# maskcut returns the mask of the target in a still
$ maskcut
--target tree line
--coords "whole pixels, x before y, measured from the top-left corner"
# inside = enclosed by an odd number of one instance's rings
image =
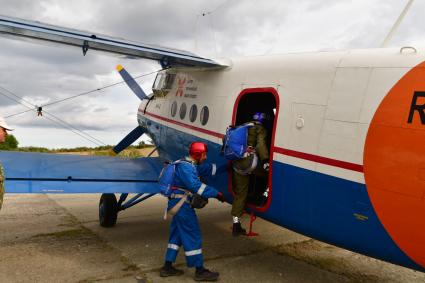
[[[94,147],[84,147],[68,148],[50,149],[42,147],[36,147],[32,146],[26,147],[19,147],[19,143],[15,136],[9,134],[6,139],[4,143],[0,144],[0,150],[18,151],[33,152],[70,152],[93,151],[101,151],[110,150],[115,146],[109,145]],[[141,149],[147,147],[151,147],[152,145],[143,141],[138,143],[140,144],[130,146],[129,148],[137,149]]]
[[[13,135],[8,135],[4,143],[0,143],[0,150],[16,150],[18,147],[19,142],[17,140]]]

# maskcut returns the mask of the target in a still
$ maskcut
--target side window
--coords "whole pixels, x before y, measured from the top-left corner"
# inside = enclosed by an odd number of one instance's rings
[[[163,83],[164,83],[165,75],[164,73],[158,73],[156,76],[155,80],[152,87],[153,90],[161,90]]]
[[[155,96],[165,97],[169,92],[172,88],[176,77],[176,74],[161,72],[163,73],[158,73],[153,84],[152,89]]]
[[[202,125],[206,125],[208,121],[209,117],[209,110],[207,106],[204,106],[201,111],[200,116],[200,121]]]
[[[193,122],[196,120],[197,116],[197,111],[198,113],[197,106],[194,104],[193,104],[190,109],[189,116],[190,121]]]
[[[175,100],[172,104],[171,109],[171,116],[174,117],[175,117],[177,110],[177,103]]]
[[[183,104],[180,106],[180,111],[179,115],[182,120],[184,119],[186,114],[187,108],[185,103],[181,103]]]

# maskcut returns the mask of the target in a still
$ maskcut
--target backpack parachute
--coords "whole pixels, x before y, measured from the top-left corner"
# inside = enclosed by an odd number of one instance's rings
[[[162,170],[159,176],[158,181],[160,188],[160,194],[166,197],[170,197],[172,193],[173,189],[174,179],[176,169],[176,165],[182,161],[178,160],[177,161],[170,163],[166,164]]]
[[[226,129],[226,133],[223,139],[223,152],[226,159],[231,160],[237,160],[243,158],[246,151],[247,151],[247,147],[248,129],[254,125],[252,123],[248,123],[237,127],[230,126]]]

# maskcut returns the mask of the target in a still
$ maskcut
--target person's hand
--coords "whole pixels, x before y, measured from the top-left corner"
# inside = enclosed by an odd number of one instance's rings
[[[264,162],[263,164],[263,168],[265,171],[269,171],[269,166],[270,168],[269,162]]]
[[[224,202],[227,200],[223,197],[225,196],[220,192],[219,191],[216,197],[218,201],[219,200],[220,202]]]

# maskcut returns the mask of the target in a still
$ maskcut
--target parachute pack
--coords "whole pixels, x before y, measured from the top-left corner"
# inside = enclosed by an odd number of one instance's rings
[[[252,123],[248,123],[237,127],[233,126],[229,126],[226,130],[226,133],[223,139],[223,149],[224,157],[229,160],[237,160],[243,158],[248,146],[247,145],[248,131],[250,127],[255,125]]]
[[[182,162],[187,162],[184,160],[178,160],[167,164],[166,163],[159,176],[158,182],[160,187],[160,191],[159,193],[163,196],[168,198],[172,196],[174,189],[175,191],[174,185],[174,181],[176,169],[176,165]],[[178,189],[185,191],[185,194],[181,197],[179,201],[174,207],[168,210],[166,206],[164,213],[164,220],[166,220],[169,215],[172,216],[178,213],[179,210],[186,201],[187,203],[187,197],[192,196],[190,203],[190,207],[199,209],[204,207],[208,202],[208,200],[197,194],[193,194],[186,190],[181,188]]]
[[[158,182],[160,186],[160,194],[166,197],[170,197],[172,193],[173,189],[174,178],[176,169],[176,165],[181,162],[183,162],[181,160],[177,160],[177,161],[172,162],[165,165],[161,172],[159,176]]]

